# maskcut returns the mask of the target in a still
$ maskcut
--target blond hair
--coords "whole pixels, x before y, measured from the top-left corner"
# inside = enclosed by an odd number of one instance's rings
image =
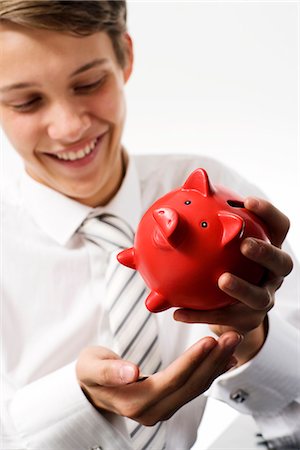
[[[50,30],[60,32],[65,32],[80,36],[90,35],[96,32],[101,31],[106,32],[111,39],[118,62],[123,68],[126,64],[127,56],[124,34],[127,30],[126,23],[127,10],[126,9],[126,0],[79,0],[75,1],[69,0],[0,0],[0,21],[8,21],[25,27]]]

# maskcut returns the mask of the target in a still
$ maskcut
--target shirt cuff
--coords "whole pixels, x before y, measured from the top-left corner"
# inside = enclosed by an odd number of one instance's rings
[[[242,413],[251,414],[262,414],[275,413],[281,410],[299,396],[300,388],[298,342],[299,344],[299,331],[280,317],[276,311],[272,310],[268,313],[269,323],[269,330],[267,338],[264,345],[258,354],[249,362],[219,377],[214,383],[210,389],[209,393],[212,397],[225,402]]]
[[[17,430],[28,447],[33,450],[51,450],[55,449],[74,450],[90,450],[94,448],[100,448],[106,450],[130,450],[130,445],[126,438],[101,415],[88,401],[81,390],[76,378],[75,363],[72,363],[18,390],[12,400],[10,407],[11,416]]]

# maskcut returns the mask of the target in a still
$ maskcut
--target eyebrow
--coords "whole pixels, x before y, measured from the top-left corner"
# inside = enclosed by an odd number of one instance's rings
[[[73,72],[70,76],[70,78],[71,78],[79,74],[97,66],[105,64],[108,60],[109,59],[103,58],[101,59],[96,59],[80,67]],[[38,87],[41,85],[37,83],[33,83],[22,82],[18,83],[17,83],[6,86],[0,88],[0,92],[3,93],[13,90],[25,89],[28,88]]]
[[[39,87],[39,84],[35,83],[27,83],[23,82],[21,83],[17,83],[0,88],[0,92],[3,93],[13,90],[24,89],[26,88]]]
[[[81,73],[97,66],[102,65],[108,61],[108,59],[107,58],[103,58],[101,59],[96,59],[82,66],[74,71],[71,75],[71,77],[73,77]]]

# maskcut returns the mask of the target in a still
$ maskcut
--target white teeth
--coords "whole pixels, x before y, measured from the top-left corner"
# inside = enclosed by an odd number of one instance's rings
[[[86,146],[83,151],[84,155],[88,155],[92,150],[93,149],[89,146]]]
[[[80,150],[77,154],[79,158],[83,158],[85,155],[85,154],[84,150]]]
[[[77,154],[74,152],[69,152],[68,155],[69,157],[73,162],[76,158],[77,160]]]
[[[95,147],[98,139],[94,139],[91,143],[87,145],[82,149],[78,151],[74,152],[75,151],[67,152],[61,152],[56,154],[56,156],[60,159],[73,161],[84,158],[86,155],[90,154]]]

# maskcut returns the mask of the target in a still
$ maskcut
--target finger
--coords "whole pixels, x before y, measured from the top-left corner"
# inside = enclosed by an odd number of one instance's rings
[[[196,343],[187,350],[172,363],[163,371],[157,375],[162,387],[160,394],[164,396],[177,389],[184,384],[194,370],[206,359],[209,354],[219,343],[212,337],[205,337]]]
[[[100,386],[118,386],[126,384],[132,383],[137,380],[139,375],[139,371],[138,367],[131,363],[120,360],[99,360],[91,364],[89,368],[89,376],[90,380],[93,380],[92,384]]]
[[[268,311],[273,305],[273,299],[271,294],[268,288],[254,285],[232,274],[228,273],[223,273],[218,280],[218,285],[220,289],[229,295],[237,300],[253,309],[260,311]]]
[[[253,310],[262,311],[268,311],[273,305],[273,299],[268,289],[263,287],[258,287],[250,284],[229,273],[225,273],[218,279],[219,287],[226,293],[237,300],[235,304],[212,310],[201,310],[179,309],[175,311],[173,316],[175,320],[187,323],[201,323],[227,325],[233,326],[234,323],[239,324],[238,329],[243,329],[242,325],[247,319],[247,310],[244,309],[249,307]],[[239,315],[243,316],[245,320],[241,321]]]
[[[167,368],[162,373],[158,374],[161,380],[165,379],[166,385],[164,390],[165,394],[169,394],[183,386],[194,372],[198,370],[199,367],[206,367],[206,365],[211,365],[218,371],[217,360],[220,359],[221,363],[226,359],[226,362],[242,339],[241,335],[234,331],[229,331],[222,336],[218,341],[211,337],[203,339],[195,344],[176,360]],[[218,351],[214,351],[218,348]]]
[[[269,202],[265,200],[252,197],[247,197],[244,202],[245,207],[260,217],[266,224],[269,231],[271,240],[274,245],[280,247],[286,236],[288,232],[290,226],[290,222],[287,216],[284,214]]]
[[[212,382],[220,375],[236,365],[237,361],[232,355],[236,347],[241,341],[241,337],[235,332],[230,332],[220,338],[215,347],[198,366],[194,367],[194,369],[180,386],[173,384],[169,390],[168,395],[164,397],[163,401],[154,404],[147,411],[147,415],[139,417],[139,421],[147,425],[152,425],[156,423],[158,416],[160,420],[167,420],[173,415],[175,411],[188,402],[208,389]],[[156,374],[163,378],[166,374],[168,379],[173,379],[170,373],[171,366],[164,373]]]
[[[166,368],[166,369],[151,376],[141,384],[143,385],[142,390],[148,387],[148,394],[151,394],[152,397],[150,405],[148,402],[148,408],[151,404],[155,404],[166,396],[173,392],[175,390],[179,389],[202,362],[206,359],[209,354],[219,343],[214,338],[209,336],[201,339],[189,348]]]
[[[125,361],[121,359],[114,353],[102,347],[93,347],[85,350],[80,356],[77,363],[77,375],[80,382],[85,384],[88,386],[118,386],[134,382],[138,379],[139,373],[139,368],[134,364],[128,361]]]
[[[113,361],[109,360],[102,360],[97,368],[98,374],[98,384],[102,386],[118,386],[132,383],[138,380],[139,374],[139,368],[131,362],[120,360],[115,360]]]
[[[147,416],[138,417],[138,420],[145,425],[153,425],[160,421],[170,419],[177,410],[192,400],[205,392],[216,378],[236,366],[237,362],[236,358],[232,356],[228,356],[221,362],[217,360],[210,364],[210,369],[209,373],[207,367],[202,367],[198,370],[194,372],[184,385],[166,397],[162,402],[154,404],[147,412]]]
[[[261,240],[252,238],[247,238],[242,241],[241,247],[241,251],[243,255],[252,260],[258,263],[275,274],[277,276],[281,276],[285,277],[292,271],[293,267],[293,262],[290,256],[285,252],[273,245]]]

